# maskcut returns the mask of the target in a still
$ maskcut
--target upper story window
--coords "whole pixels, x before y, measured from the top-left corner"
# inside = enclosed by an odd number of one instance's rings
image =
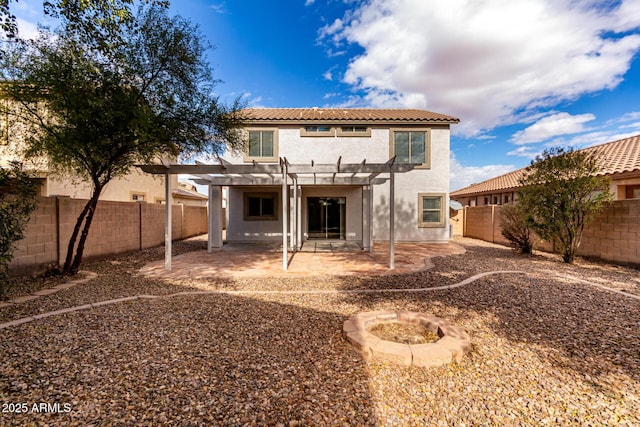
[[[250,161],[254,160],[259,161],[277,161],[277,155],[278,148],[277,133],[277,129],[249,129],[249,139],[248,150],[245,154],[245,161]]]
[[[302,127],[300,131],[301,136],[335,136],[334,128],[329,125],[308,125]]]
[[[426,168],[430,168],[430,136],[428,130],[411,130],[391,129],[391,157],[396,156],[396,162],[401,163],[407,163],[416,164]]]
[[[371,136],[371,128],[364,126],[357,125],[353,126],[342,126],[338,128],[338,136],[345,137],[353,137],[362,136],[367,137]]]

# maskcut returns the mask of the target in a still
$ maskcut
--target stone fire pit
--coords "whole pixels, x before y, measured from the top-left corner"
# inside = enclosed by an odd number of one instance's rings
[[[343,325],[343,335],[367,358],[420,367],[436,367],[456,361],[460,361],[464,354],[471,349],[471,341],[469,336],[465,331],[446,320],[418,312],[396,311],[376,311],[352,315]],[[382,323],[403,323],[422,326],[429,331],[437,334],[439,338],[436,342],[419,344],[407,344],[383,340],[372,334],[369,330]]]

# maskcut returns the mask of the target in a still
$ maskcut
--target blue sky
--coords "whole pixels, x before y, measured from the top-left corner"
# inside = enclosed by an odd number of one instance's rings
[[[550,146],[587,147],[640,133],[640,0],[528,0],[524,2],[504,0],[286,0],[275,2],[260,0],[213,1],[199,0],[173,0],[171,10],[196,22],[215,48],[209,56],[218,77],[225,82],[217,87],[220,96],[228,101],[240,96],[252,107],[316,107],[421,108],[456,116],[462,121],[452,129],[451,190],[528,165],[534,156]],[[24,35],[30,33],[41,18],[41,0],[20,1],[11,5]]]

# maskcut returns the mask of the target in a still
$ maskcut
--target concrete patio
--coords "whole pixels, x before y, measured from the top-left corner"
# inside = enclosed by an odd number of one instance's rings
[[[239,243],[225,244],[222,248],[209,253],[205,249],[172,257],[172,270],[166,272],[163,261],[156,261],[145,266],[139,271],[145,276],[155,278],[225,277],[292,277],[318,275],[379,275],[400,274],[420,271],[430,266],[429,258],[464,253],[464,247],[453,243],[395,243],[395,269],[389,270],[389,243],[375,243],[373,252],[363,251],[356,243],[341,241],[307,241],[299,252],[289,253],[289,263],[287,272],[282,269],[282,246],[274,243]]]

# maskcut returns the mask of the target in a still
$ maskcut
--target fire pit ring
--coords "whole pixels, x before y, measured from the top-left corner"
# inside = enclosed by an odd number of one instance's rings
[[[425,367],[435,367],[458,361],[471,349],[471,340],[469,335],[462,329],[443,319],[418,312],[400,311],[376,311],[360,313],[351,316],[343,324],[343,335],[352,344],[367,358],[410,366]],[[413,344],[406,344],[383,340],[368,331],[375,326],[384,323],[403,323],[421,326],[432,332],[437,333],[440,338],[435,343]]]

